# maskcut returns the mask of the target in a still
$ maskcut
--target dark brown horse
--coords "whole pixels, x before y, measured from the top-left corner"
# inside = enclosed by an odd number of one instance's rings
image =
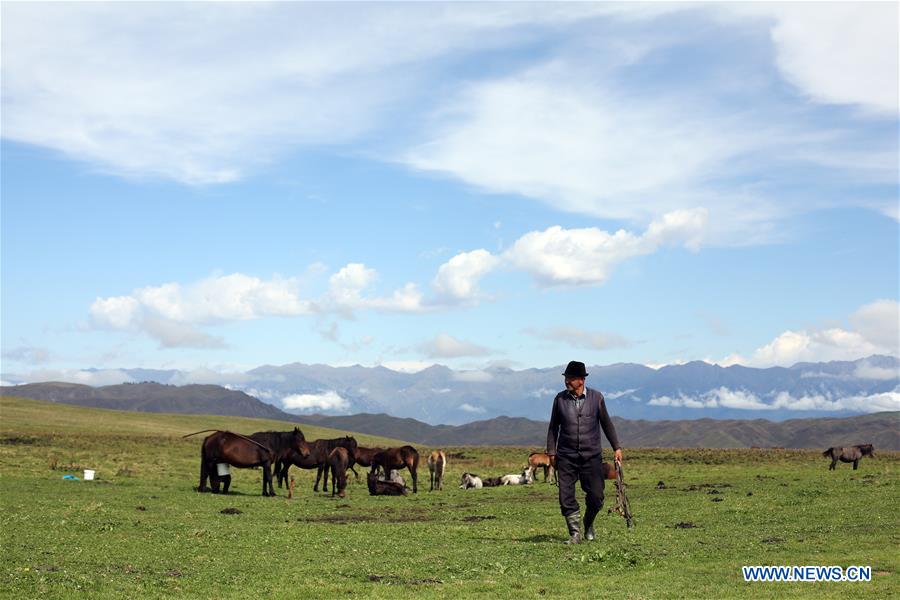
[[[352,467],[353,459],[348,449],[342,446],[338,446],[331,451],[328,457],[327,462],[331,472],[332,480],[332,497],[336,494],[341,498],[345,498],[345,491],[347,483],[346,471]]]
[[[404,468],[408,469],[412,477],[413,483],[413,493],[417,493],[417,470],[419,459],[419,453],[413,446],[406,445],[398,448],[389,448],[376,453],[373,455],[371,463],[371,473],[377,473],[379,468],[383,469],[386,476],[389,476],[391,470],[400,470]]]
[[[382,481],[378,479],[378,474],[374,472],[369,472],[367,476],[367,482],[370,495],[377,496],[377,495],[404,496],[409,493],[406,487],[399,483],[388,481]]]
[[[271,449],[246,436],[228,431],[214,430],[206,430],[182,436],[187,437],[208,431],[216,431],[204,439],[201,449],[201,462],[199,492],[207,492],[206,482],[209,478],[212,493],[219,493],[220,479],[224,480],[224,486],[221,493],[227,493],[230,485],[230,475],[220,478],[217,471],[217,465],[223,463],[240,468],[262,467],[263,473],[262,496],[275,496],[272,480],[271,467],[275,456]]]
[[[872,444],[865,444],[849,447],[833,447],[829,448],[823,452],[823,456],[831,458],[832,461],[828,470],[834,470],[838,461],[846,463],[853,463],[853,469],[857,470],[860,459],[865,456],[870,456],[874,458],[874,448]]]
[[[305,457],[309,455],[309,448],[305,441],[305,437],[300,428],[296,427],[291,431],[282,432],[274,431],[255,432],[247,437],[265,446],[273,451],[274,457],[275,473],[278,474],[277,465],[282,462],[293,452],[299,453],[301,457]],[[278,483],[280,489],[282,481],[279,479]]]
[[[329,466],[328,457],[333,449],[340,446],[345,448],[354,456],[357,445],[356,439],[348,435],[342,438],[322,439],[307,443],[308,455],[304,457],[301,453],[294,451],[289,452],[285,458],[280,463],[276,463],[276,472],[279,484],[287,479],[289,469],[292,465],[304,469],[317,469],[314,491],[318,491],[319,482],[323,479],[323,491],[327,491]]]

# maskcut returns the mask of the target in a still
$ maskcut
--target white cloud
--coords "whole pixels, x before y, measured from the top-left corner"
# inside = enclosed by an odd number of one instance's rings
[[[757,349],[749,359],[739,362],[755,366],[769,366],[774,365],[789,366],[799,362],[815,362],[835,360],[854,360],[875,354],[900,355],[900,304],[892,300],[880,300],[863,306],[852,314],[849,319],[853,329],[831,327],[822,329],[812,328],[785,331],[769,343]]]
[[[89,370],[61,369],[38,369],[22,375],[16,375],[18,379],[25,383],[56,381],[62,382],[82,384],[97,387],[118,384],[135,381],[133,377],[121,370],[115,369]]]
[[[483,276],[495,268],[500,260],[484,249],[480,249],[458,254],[439,267],[438,272],[432,283],[433,287],[439,298],[454,302],[475,300],[479,295],[478,282]]]
[[[441,333],[418,347],[429,358],[456,358],[470,356],[482,356],[491,354],[491,350],[485,347],[469,342],[464,341],[445,333]]]
[[[394,371],[405,373],[415,373],[435,365],[432,361],[406,360],[394,360],[392,361],[383,361],[378,363],[379,365]]]
[[[319,303],[319,307],[324,310],[334,309],[346,312],[355,309],[369,308],[387,312],[404,312],[415,313],[427,310],[423,303],[423,297],[414,283],[408,283],[388,297],[364,297],[362,293],[377,280],[378,275],[376,270],[368,267],[361,263],[350,263],[344,267],[330,278],[330,300]]]
[[[603,350],[615,348],[625,348],[632,345],[630,341],[617,334],[609,332],[597,332],[575,327],[558,326],[546,329],[525,329],[526,332],[536,337],[561,342],[573,347],[585,348],[597,350]]]
[[[483,407],[474,405],[467,403],[462,403],[458,408],[466,412],[477,414],[482,414],[486,412],[486,409]]]
[[[334,391],[328,391],[317,394],[296,394],[287,396],[282,399],[282,405],[285,409],[292,410],[320,410],[345,411],[349,409],[350,405],[349,401],[343,398]]]
[[[488,382],[493,380],[493,375],[487,371],[477,370],[466,370],[464,371],[454,371],[452,378],[457,381],[476,383],[481,383]]]
[[[539,284],[546,286],[561,285],[596,285],[604,283],[615,266],[626,259],[655,252],[661,244],[680,242],[695,248],[702,234],[707,214],[706,209],[698,208],[690,211],[680,210],[665,215],[660,219],[652,222],[645,233],[640,236],[622,229],[612,233],[596,228],[566,229],[556,225],[543,231],[534,231],[521,236],[503,255],[512,265],[531,274]]]
[[[48,362],[52,356],[48,349],[39,347],[19,346],[2,352],[2,358],[6,360],[29,364],[42,364]]]
[[[814,101],[836,104],[857,104],[873,111],[895,115],[898,110],[898,8],[895,2],[873,3],[832,2],[810,5],[791,3],[771,3],[764,7],[756,6],[756,10],[771,11],[776,20],[771,32],[776,51],[776,63],[786,79],[808,94]]]
[[[880,367],[873,365],[866,361],[858,364],[854,371],[853,376],[861,379],[888,380],[900,378],[900,370],[893,368]]]
[[[581,6],[377,4],[251,3],[223,6],[156,3],[130,5],[69,3],[58,6],[25,4],[5,6],[3,46],[3,134],[6,138],[51,148],[115,173],[134,176],[158,176],[194,184],[231,182],[299,145],[346,143],[375,128],[386,114],[426,88],[431,72],[418,65],[447,53],[505,46],[528,35],[517,27],[542,23],[549,27],[607,10],[603,7]]]
[[[680,395],[676,397],[662,396],[651,398],[648,405],[695,408],[729,408],[745,410],[849,411],[867,413],[900,410],[900,386],[890,392],[839,397],[828,395],[805,395],[797,398],[786,392],[780,392],[772,395],[771,401],[767,402],[751,392],[720,387],[697,396]]]

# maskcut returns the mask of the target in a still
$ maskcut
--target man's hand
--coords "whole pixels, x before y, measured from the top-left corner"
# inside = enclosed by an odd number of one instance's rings
[[[621,463],[623,461],[623,457],[621,447],[620,449],[616,449],[614,454],[615,458],[615,462],[616,461]]]

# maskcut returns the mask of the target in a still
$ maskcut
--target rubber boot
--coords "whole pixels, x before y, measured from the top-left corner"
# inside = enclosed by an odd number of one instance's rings
[[[566,521],[568,530],[570,537],[565,543],[568,544],[581,544],[581,516],[579,512],[574,513],[574,514],[566,516]]]
[[[588,508],[584,518],[584,541],[594,541],[595,539],[594,521],[600,509],[594,510]]]

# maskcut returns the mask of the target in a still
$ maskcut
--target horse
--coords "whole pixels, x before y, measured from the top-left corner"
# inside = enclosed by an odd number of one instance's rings
[[[345,447],[353,457],[357,444],[356,440],[349,435],[342,438],[326,439],[319,439],[307,444],[308,456],[304,457],[300,452],[292,451],[288,453],[284,459],[276,464],[276,471],[279,482],[286,481],[289,469],[291,465],[306,469],[317,469],[314,491],[318,491],[319,482],[323,479],[324,473],[323,490],[327,492],[328,479],[327,475],[329,467],[327,463],[328,457],[333,449],[339,446]]]
[[[461,481],[461,485],[458,487],[461,489],[480,489],[484,486],[481,478],[476,475],[467,472],[462,474]]]
[[[543,468],[544,478],[545,484],[548,480],[548,473],[552,483],[556,483],[556,459],[555,455],[549,455],[543,452],[532,452],[528,458],[528,463],[533,475],[536,473],[538,468]]]
[[[383,450],[382,448],[368,448],[357,446],[354,452],[354,459],[355,463],[363,467],[370,468],[374,455]],[[358,481],[359,476],[354,469],[355,476]]]
[[[405,487],[405,481],[403,477],[398,474],[400,473],[396,470],[391,470],[387,476],[382,472],[379,473],[378,478],[379,481],[386,481],[399,484]]]
[[[501,477],[501,485],[524,485],[533,483],[533,477],[530,468],[526,465],[520,475],[512,474],[505,475]]]
[[[271,431],[257,432],[247,436],[251,439],[271,449],[274,454],[274,468],[278,481],[278,487],[281,488],[283,480],[280,475],[279,469],[278,465],[284,462],[291,452],[299,453],[303,459],[309,455],[309,446],[305,442],[305,436],[299,428],[295,427],[293,431],[283,432]]]
[[[860,459],[864,456],[870,456],[874,458],[874,448],[872,444],[865,444],[849,447],[833,447],[829,448],[823,452],[823,456],[831,458],[832,461],[828,470],[835,470],[838,461],[846,463],[853,462],[853,469],[857,470]]]
[[[389,473],[393,469],[399,470],[405,468],[409,470],[413,480],[413,493],[417,493],[417,470],[419,459],[419,453],[414,447],[406,445],[398,448],[389,448],[375,453],[371,462],[371,472],[376,473],[380,467],[385,473]]]
[[[436,450],[431,452],[427,460],[430,473],[431,486],[430,491],[434,491],[435,487],[442,491],[444,473],[447,465],[447,457],[443,450]]]
[[[263,471],[262,495],[267,497],[276,495],[272,484],[271,466],[274,460],[274,454],[271,449],[246,436],[228,431],[216,430],[205,430],[182,436],[188,437],[209,431],[215,432],[205,438],[201,447],[201,460],[199,492],[207,492],[206,482],[209,478],[212,493],[219,493],[220,477],[217,473],[217,465],[223,463],[240,468],[250,468],[261,466]],[[223,476],[224,485],[221,493],[227,494],[230,484],[230,475]]]
[[[502,485],[502,477],[487,477],[482,479],[482,483],[484,487],[496,487]]]
[[[376,496],[380,495],[405,496],[409,493],[406,487],[402,484],[389,481],[383,481],[378,478],[378,474],[374,471],[370,471],[367,476],[367,483],[370,495]]]
[[[336,493],[340,498],[344,498],[347,481],[346,471],[351,466],[353,459],[348,449],[342,446],[337,446],[329,454],[327,461],[331,471],[332,481],[332,498]]]

